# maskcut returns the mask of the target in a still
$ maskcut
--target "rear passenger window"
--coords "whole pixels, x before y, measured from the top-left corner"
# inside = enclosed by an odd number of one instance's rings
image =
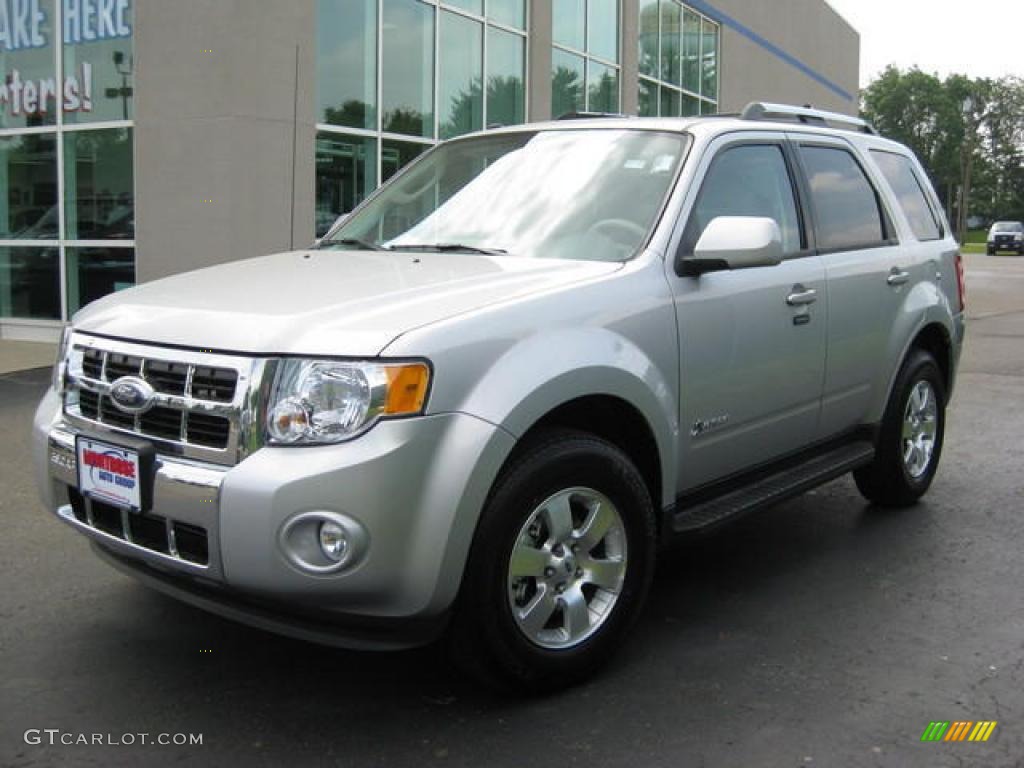
[[[892,188],[916,238],[920,241],[936,240],[942,238],[942,229],[936,214],[928,201],[923,187],[908,158],[898,154],[882,151],[872,151],[872,155],[886,179]]]
[[[878,246],[887,243],[886,223],[876,193],[858,162],[849,151],[839,148],[815,146],[801,146],[800,151],[810,184],[810,192],[816,220],[817,245],[820,250],[848,250]]]
[[[687,226],[683,243],[686,252],[692,252],[705,228],[716,218],[725,216],[738,217],[766,217],[776,221],[781,231],[784,255],[796,254],[805,247],[803,240],[792,183],[781,147],[777,145],[740,145],[723,150],[715,157],[702,185],[699,196]]]

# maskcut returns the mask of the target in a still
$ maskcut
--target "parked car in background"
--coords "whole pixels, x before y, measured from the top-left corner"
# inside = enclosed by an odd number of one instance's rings
[[[988,234],[986,251],[988,255],[994,255],[1000,251],[1011,251],[1024,256],[1024,223],[1017,221],[1001,221],[993,224]]]

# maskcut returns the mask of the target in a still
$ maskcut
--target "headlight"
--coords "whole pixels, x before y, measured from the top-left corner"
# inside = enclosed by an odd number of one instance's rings
[[[304,360],[284,360],[279,370],[267,417],[268,443],[282,445],[309,445],[338,443],[362,433],[384,418],[416,415],[423,412],[430,382],[430,369],[425,362],[401,363],[383,363]]]
[[[64,391],[66,364],[66,360],[72,329],[70,325],[66,325],[62,330],[58,346],[57,356],[52,374],[52,386],[55,392],[59,395],[63,395]]]
[[[1024,240],[1024,233],[1017,233],[1015,236],[1015,240],[1019,242]]]

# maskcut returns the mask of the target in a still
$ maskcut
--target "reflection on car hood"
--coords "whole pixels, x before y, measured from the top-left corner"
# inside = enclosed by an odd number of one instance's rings
[[[461,254],[413,254],[326,250],[284,253],[232,263],[170,277],[105,297],[82,310],[73,320],[77,330],[137,341],[256,354],[285,354],[375,356],[403,332],[513,298],[556,288],[616,271],[622,264]]]

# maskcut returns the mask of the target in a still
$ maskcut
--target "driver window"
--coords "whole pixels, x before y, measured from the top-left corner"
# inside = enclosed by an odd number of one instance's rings
[[[683,253],[691,254],[704,230],[713,219],[724,216],[765,217],[775,220],[781,231],[784,255],[791,256],[804,249],[795,196],[782,149],[779,145],[742,145],[725,149],[715,157],[705,178],[685,232],[683,240]]]

